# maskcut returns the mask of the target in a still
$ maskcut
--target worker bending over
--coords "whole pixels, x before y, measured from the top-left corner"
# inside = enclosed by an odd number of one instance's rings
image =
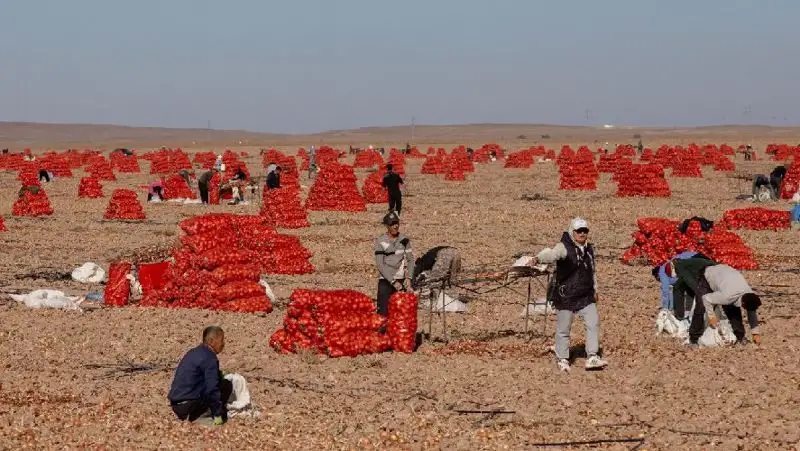
[[[444,283],[448,286],[452,286],[452,281],[457,279],[462,267],[461,256],[457,248],[449,246],[438,246],[429,250],[415,261],[412,284],[414,288],[427,284],[432,284],[431,288],[435,289]]]
[[[693,288],[696,300],[689,330],[689,344],[696,346],[705,329],[706,317],[710,326],[716,328],[719,322],[714,310],[714,306],[720,306],[728,320],[738,343],[746,343],[745,330],[741,308],[746,310],[753,342],[757,344],[761,342],[757,311],[761,304],[760,297],[755,293],[739,271],[725,264],[720,264],[701,258],[691,258],[671,263],[679,280],[676,287],[681,283]]]

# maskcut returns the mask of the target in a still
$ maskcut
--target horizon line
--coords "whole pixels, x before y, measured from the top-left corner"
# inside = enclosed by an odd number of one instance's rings
[[[615,124],[600,124],[594,125],[546,123],[483,122],[481,123],[472,123],[414,124],[413,128],[498,126],[517,127],[545,127],[608,130],[653,130],[666,131],[680,129],[705,129],[727,127],[743,127],[785,129],[800,127],[800,124],[790,125],[775,125],[759,123],[724,123],[705,125],[637,125]],[[226,133],[242,133],[296,137],[322,135],[333,133],[365,131],[380,129],[403,128],[409,128],[413,124],[381,125],[369,125],[352,128],[340,129],[332,129],[320,131],[295,133],[266,131],[258,131],[243,129],[211,128],[205,127],[174,127],[154,125],[133,125],[110,123],[55,122],[21,121],[0,121],[0,125],[33,126],[76,126],[89,127],[93,126],[135,129],[147,129],[170,130],[228,132]]]

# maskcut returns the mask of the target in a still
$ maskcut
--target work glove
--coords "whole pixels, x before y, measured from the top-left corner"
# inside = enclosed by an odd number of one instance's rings
[[[213,417],[213,424],[218,426],[223,424],[223,418],[219,416],[215,417]]]

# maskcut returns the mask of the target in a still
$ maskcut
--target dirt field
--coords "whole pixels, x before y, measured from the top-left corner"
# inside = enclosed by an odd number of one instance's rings
[[[408,449],[536,449],[543,443],[603,440],[630,440],[595,445],[610,449],[795,449],[800,438],[800,360],[800,321],[792,307],[799,301],[796,268],[800,251],[796,231],[739,232],[758,257],[785,257],[744,274],[762,296],[763,345],[756,347],[685,351],[675,339],[656,338],[653,321],[659,307],[658,288],[647,267],[624,266],[618,259],[630,242],[638,216],[719,218],[726,209],[749,205],[734,198],[750,186],[704,167],[704,179],[669,179],[673,195],[667,199],[618,199],[609,174],[602,175],[596,192],[558,191],[557,169],[553,163],[537,163],[530,169],[504,169],[501,163],[481,165],[461,183],[419,173],[421,160],[408,160],[402,231],[410,237],[418,255],[437,244],[459,246],[466,270],[486,266],[502,270],[513,261],[512,254],[554,244],[572,216],[580,215],[589,219],[597,251],[603,352],[611,365],[603,372],[584,372],[580,357],[570,375],[558,374],[550,347],[554,318],[533,324],[534,334],[523,335],[522,298],[507,291],[471,299],[468,314],[448,314],[449,343],[444,343],[440,320],[434,317],[433,339],[411,356],[391,353],[354,358],[331,359],[310,355],[278,355],[266,346],[269,336],[282,325],[286,298],[295,287],[350,288],[374,295],[376,280],[371,244],[380,232],[384,205],[370,205],[367,213],[310,212],[311,228],[293,231],[313,253],[314,275],[271,277],[276,294],[285,301],[265,316],[204,311],[138,308],[104,309],[81,314],[27,309],[8,301],[0,306],[0,447],[116,449],[344,449],[369,447]],[[77,185],[83,171],[45,186],[56,213],[45,219],[15,218],[9,214],[17,188],[16,174],[0,172],[0,212],[9,231],[1,234],[0,289],[6,293],[47,287],[85,294],[86,288],[74,282],[24,277],[34,271],[68,272],[88,260],[105,265],[121,252],[177,238],[180,219],[207,211],[256,212],[257,206],[143,205],[149,219],[140,225],[101,221],[111,189],[148,183],[149,165],[142,160],[143,175],[118,175],[118,181],[105,184],[105,199],[77,199]],[[176,422],[166,399],[173,371],[165,370],[128,375],[90,367],[94,364],[138,363],[174,365],[186,350],[198,343],[203,326],[217,323],[226,330],[227,346],[220,358],[223,369],[247,377],[260,418],[235,418],[223,427],[210,428]],[[748,173],[768,172],[774,162],[745,162],[738,156],[737,170]],[[739,131],[726,136],[714,133],[701,141],[741,143]],[[252,172],[259,166],[257,147],[240,147],[252,155],[246,161]],[[458,409],[513,411],[494,415],[457,413]],[[573,324],[573,345],[583,341],[582,323]],[[544,195],[547,200],[521,201],[523,193]],[[545,144],[558,150],[563,143],[592,142],[589,138]],[[427,326],[427,314],[420,312],[419,322]],[[368,172],[356,170],[362,182]],[[295,145],[280,148],[293,154]],[[755,144],[773,141],[770,135]]]

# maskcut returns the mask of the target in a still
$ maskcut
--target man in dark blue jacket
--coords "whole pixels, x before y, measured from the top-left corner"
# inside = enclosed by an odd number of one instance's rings
[[[225,343],[223,330],[216,326],[209,326],[203,330],[203,343],[187,352],[178,365],[168,397],[174,412],[179,419],[184,420],[194,421],[210,409],[215,425],[222,425],[227,416],[226,403],[232,392],[232,383],[222,377],[217,356],[224,348]]]

